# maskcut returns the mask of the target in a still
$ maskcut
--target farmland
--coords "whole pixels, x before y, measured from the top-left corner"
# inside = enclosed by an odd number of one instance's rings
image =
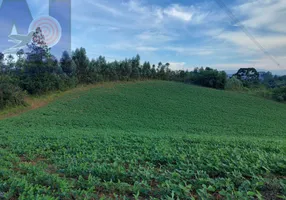
[[[0,121],[0,199],[144,199],[286,199],[286,105],[248,95],[204,88],[177,83],[160,81],[148,81],[132,83],[109,83],[84,91],[68,93],[45,107],[27,112],[19,116]]]

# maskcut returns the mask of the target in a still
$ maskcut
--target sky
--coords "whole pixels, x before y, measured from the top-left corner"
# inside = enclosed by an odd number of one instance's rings
[[[178,69],[191,70],[195,67],[207,66],[221,70],[234,71],[242,67],[254,67],[260,70],[268,70],[278,74],[286,74],[286,0],[222,0],[227,6],[231,12],[255,39],[270,55],[265,54],[242,30],[238,22],[233,21],[230,17],[219,5],[215,0],[107,0],[72,0],[72,32],[71,45],[73,50],[80,47],[86,48],[89,58],[95,58],[102,54],[108,61],[119,60],[132,57],[139,53],[142,61],[150,61],[153,65],[159,62],[170,63],[172,69]],[[31,10],[33,17],[48,14],[48,0],[27,0]]]

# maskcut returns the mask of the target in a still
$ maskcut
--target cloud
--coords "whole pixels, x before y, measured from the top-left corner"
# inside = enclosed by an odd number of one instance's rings
[[[163,48],[164,50],[173,51],[179,54],[188,55],[192,55],[207,56],[213,54],[213,50],[212,49],[196,48],[182,47],[172,46],[168,46]]]
[[[165,33],[161,31],[144,31],[136,36],[140,42],[156,44],[159,43],[166,43],[177,39],[178,36],[174,34],[169,33]]]
[[[151,51],[156,51],[159,49],[155,47],[145,46],[138,46],[134,48],[138,51],[142,51],[146,52],[150,51],[153,52]]]
[[[189,68],[187,67],[185,62],[168,62],[170,65],[170,69],[175,70],[186,70]]]
[[[258,48],[253,42],[244,32],[240,31],[227,31],[229,32],[225,32],[217,36],[217,38],[225,40],[242,47],[248,49],[258,49]],[[277,35],[278,34],[272,34],[267,36],[258,35],[260,36],[255,36],[256,40],[265,48],[270,50],[273,49],[282,47],[286,47],[286,36],[281,34]]]
[[[142,1],[136,0],[130,0],[126,3],[123,3],[123,5],[127,6],[129,12],[130,11],[139,14],[139,18],[142,19],[149,19],[157,24],[160,23],[165,23],[166,25],[166,22],[170,23],[170,19],[176,19],[183,22],[201,23],[207,16],[210,13],[207,13],[194,6],[183,6],[179,4],[173,4],[163,7],[164,6],[148,5],[144,4]]]
[[[73,28],[76,32],[73,36],[76,40],[75,44],[89,45],[89,49],[98,52],[117,54],[124,57],[132,54],[139,53],[148,60],[155,62],[167,60],[172,60],[175,68],[179,68],[183,66],[188,66],[191,62],[200,65],[209,64],[231,68],[237,68],[245,66],[263,66],[270,69],[274,69],[278,67],[268,58],[261,51],[241,30],[240,28],[231,23],[231,18],[213,2],[209,1],[184,2],[179,0],[171,1],[127,0],[120,1],[112,0],[108,1],[104,0],[84,0],[81,2],[73,1]],[[286,0],[236,0],[228,5],[235,15],[248,29],[260,44],[281,63],[281,68],[285,66],[286,62],[282,57],[285,53],[286,45],[286,28],[285,24],[286,12]],[[85,41],[87,37],[91,41]],[[101,44],[93,47],[93,44]]]
[[[148,13],[149,13],[150,9],[142,4],[142,2],[135,0],[131,0],[126,3],[123,4],[126,5],[128,8],[128,10],[134,12],[143,14]]]
[[[232,7],[230,7],[234,14],[248,30],[258,43],[264,48],[266,52],[270,53],[271,57],[274,57],[281,66],[279,66],[256,45],[241,29],[235,25],[230,25],[219,28],[219,24],[204,35],[212,36],[212,43],[217,46],[219,42],[233,49],[225,53],[226,57],[232,52],[236,52],[236,60],[240,60],[237,65],[225,63],[227,64],[225,66],[231,67],[246,66],[244,67],[254,66],[267,69],[271,69],[286,68],[286,60],[280,57],[285,54],[286,44],[286,29],[285,25],[286,11],[286,0],[250,0]],[[231,22],[230,17],[227,21]],[[253,63],[254,59],[257,63]],[[218,64],[220,66],[224,65]]]
[[[108,5],[103,4],[95,2],[96,1],[88,0],[83,0],[90,4],[102,10],[110,13],[114,15],[118,15],[122,16],[123,15],[122,11],[116,9]]]
[[[124,42],[115,43],[107,45],[105,45],[106,48],[116,50],[124,51],[128,51],[132,50],[139,51],[151,52],[159,50],[157,47],[150,46],[146,46],[134,43],[129,43],[126,41],[127,42],[122,41]]]
[[[253,28],[268,30],[274,31],[277,32],[286,32],[285,22],[286,14],[286,1],[284,0],[259,0],[253,1],[253,0],[238,6],[235,9],[236,12],[243,16],[246,16],[247,19],[242,21],[243,24],[248,27]]]
[[[165,9],[164,10],[164,14],[165,14],[172,17],[188,22],[192,20],[193,14],[191,10],[189,9],[185,9],[182,7],[176,4],[174,4],[169,7]]]
[[[233,63],[228,63],[210,64],[209,66],[220,69],[238,69],[244,67],[254,67],[258,69],[269,70],[286,70],[286,56],[282,56],[276,57],[276,60],[281,63],[283,63],[281,66],[273,65],[272,61],[267,57],[264,56],[256,59],[254,59],[246,60],[245,62]]]

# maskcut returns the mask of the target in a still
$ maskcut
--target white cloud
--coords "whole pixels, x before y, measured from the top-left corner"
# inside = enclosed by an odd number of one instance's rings
[[[186,9],[176,4],[174,4],[164,10],[164,14],[165,14],[172,17],[188,22],[192,20],[193,14],[191,10],[192,9]]]
[[[217,38],[225,40],[244,48],[249,49],[258,49],[258,48],[253,42],[244,32],[240,31],[233,32],[227,31],[229,32],[225,32],[217,36]],[[270,49],[268,50],[284,47],[286,47],[286,36],[284,35],[278,34],[280,35],[274,34],[266,36],[264,35],[263,37],[262,35],[256,36],[253,34],[258,42],[266,49]]]
[[[257,0],[253,1],[253,0],[239,6],[235,8],[235,11],[239,14],[247,17],[247,19],[241,22],[245,25],[245,26],[253,28],[257,28],[266,30],[270,30],[278,32],[286,32],[285,22],[286,14],[286,1],[284,0]]]
[[[123,5],[127,6],[128,10],[132,12],[135,12],[141,20],[144,19],[149,19],[149,24],[151,20],[151,22],[155,22],[157,24],[166,22],[168,22],[164,24],[170,23],[168,19],[176,19],[185,22],[200,23],[207,17],[209,13],[204,12],[194,6],[184,6],[177,4],[172,4],[168,6],[164,7],[160,6],[148,5],[143,4],[143,2],[138,0],[129,0],[127,3],[123,3]]]
[[[150,52],[149,51],[153,52],[151,51],[157,51],[158,49],[159,48],[148,46],[138,46],[134,48],[138,51]]]
[[[166,33],[159,31],[144,31],[136,36],[140,42],[155,44],[161,43],[165,43],[171,41],[176,40],[178,36],[170,33]]]
[[[271,70],[286,70],[286,56],[282,56],[274,58],[282,65],[278,66],[273,64],[273,63],[268,57],[264,56],[265,57],[259,57],[261,58],[247,60],[243,62],[235,63],[226,63],[214,64],[210,64],[209,66],[220,69],[236,69],[248,67],[254,67],[258,69]]]
[[[173,46],[166,46],[168,47],[163,47],[164,50],[173,51],[179,54],[186,55],[194,55],[205,56],[213,54],[213,50],[212,49],[196,48],[181,47]]]
[[[127,5],[129,11],[131,11],[139,13],[144,14],[149,12],[149,10],[146,6],[142,5],[142,3],[136,0],[131,0],[126,3],[124,4]]]
[[[237,28],[230,31],[226,29],[220,33],[218,28],[214,28],[208,35],[213,36],[214,39],[225,42],[223,43],[233,48],[232,52],[237,52],[237,57],[244,56],[244,62],[246,57],[253,57],[254,59],[246,61],[245,64],[243,61],[237,64],[226,64],[225,66],[230,68],[233,67],[237,68],[241,66],[248,67],[253,67],[269,69],[285,69],[286,65],[286,60],[281,57],[286,48],[286,28],[285,24],[286,12],[286,0],[250,0],[246,2],[230,9],[234,10],[234,14],[248,30],[259,44],[282,66],[279,66],[256,45],[241,29]],[[224,66],[224,65],[218,64],[218,66]],[[228,51],[225,55],[229,55]],[[263,59],[260,57],[263,56]],[[254,60],[256,60],[254,64]]]
[[[89,2],[89,4],[77,3],[77,6],[73,7],[73,23],[76,22],[73,27],[80,26],[77,30],[82,38],[78,41],[83,43],[85,38],[91,38],[97,43],[102,43],[103,48],[95,47],[100,51],[107,51],[118,50],[121,56],[123,51],[134,52],[139,52],[148,55],[148,59],[167,59],[171,56],[176,56],[176,62],[173,62],[175,67],[181,67],[188,64],[188,57],[201,57],[195,63],[202,62],[202,58],[214,63],[218,62],[217,66],[224,66],[230,68],[238,68],[242,66],[254,66],[254,60],[257,60],[256,65],[268,67],[270,69],[274,69],[278,67],[268,58],[260,50],[239,28],[234,26],[228,16],[216,4],[209,1],[194,4],[190,2],[187,6],[179,3],[179,1],[171,1],[172,4],[151,3],[145,0],[134,0],[114,1],[111,3],[105,0],[84,0],[84,2]],[[286,28],[285,24],[286,14],[286,0],[237,0],[234,7],[230,7],[234,14],[249,30],[260,44],[276,58],[283,68],[286,63],[285,59],[278,57],[285,54],[286,44]],[[87,29],[90,31],[84,34],[79,30],[86,32]],[[87,28],[88,25],[94,28]],[[106,41],[101,40],[106,37]],[[202,66],[207,63],[201,63]]]
[[[96,1],[90,0],[84,0],[88,3],[100,9],[110,13],[114,15],[118,15],[122,16],[122,14],[123,16],[122,11],[116,9],[108,5],[103,4],[95,2]]]
[[[148,52],[151,52],[156,51],[159,49],[156,47],[150,46],[146,46],[134,43],[133,44],[126,41],[121,42],[107,45],[105,47],[109,49],[118,50],[122,50],[120,51],[125,50],[123,51],[129,50],[127,51],[132,50]]]
[[[184,62],[168,62],[170,65],[170,69],[175,70],[186,70],[186,63]]]

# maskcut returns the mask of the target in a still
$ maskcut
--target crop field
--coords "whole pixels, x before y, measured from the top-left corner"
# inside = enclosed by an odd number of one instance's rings
[[[72,199],[265,199],[286,199],[286,105],[244,94],[209,89],[177,83],[160,81],[148,81],[131,83],[109,83],[84,91],[68,93],[45,107],[27,112],[19,116],[0,120],[0,199],[46,200],[57,199],[65,200]]]

